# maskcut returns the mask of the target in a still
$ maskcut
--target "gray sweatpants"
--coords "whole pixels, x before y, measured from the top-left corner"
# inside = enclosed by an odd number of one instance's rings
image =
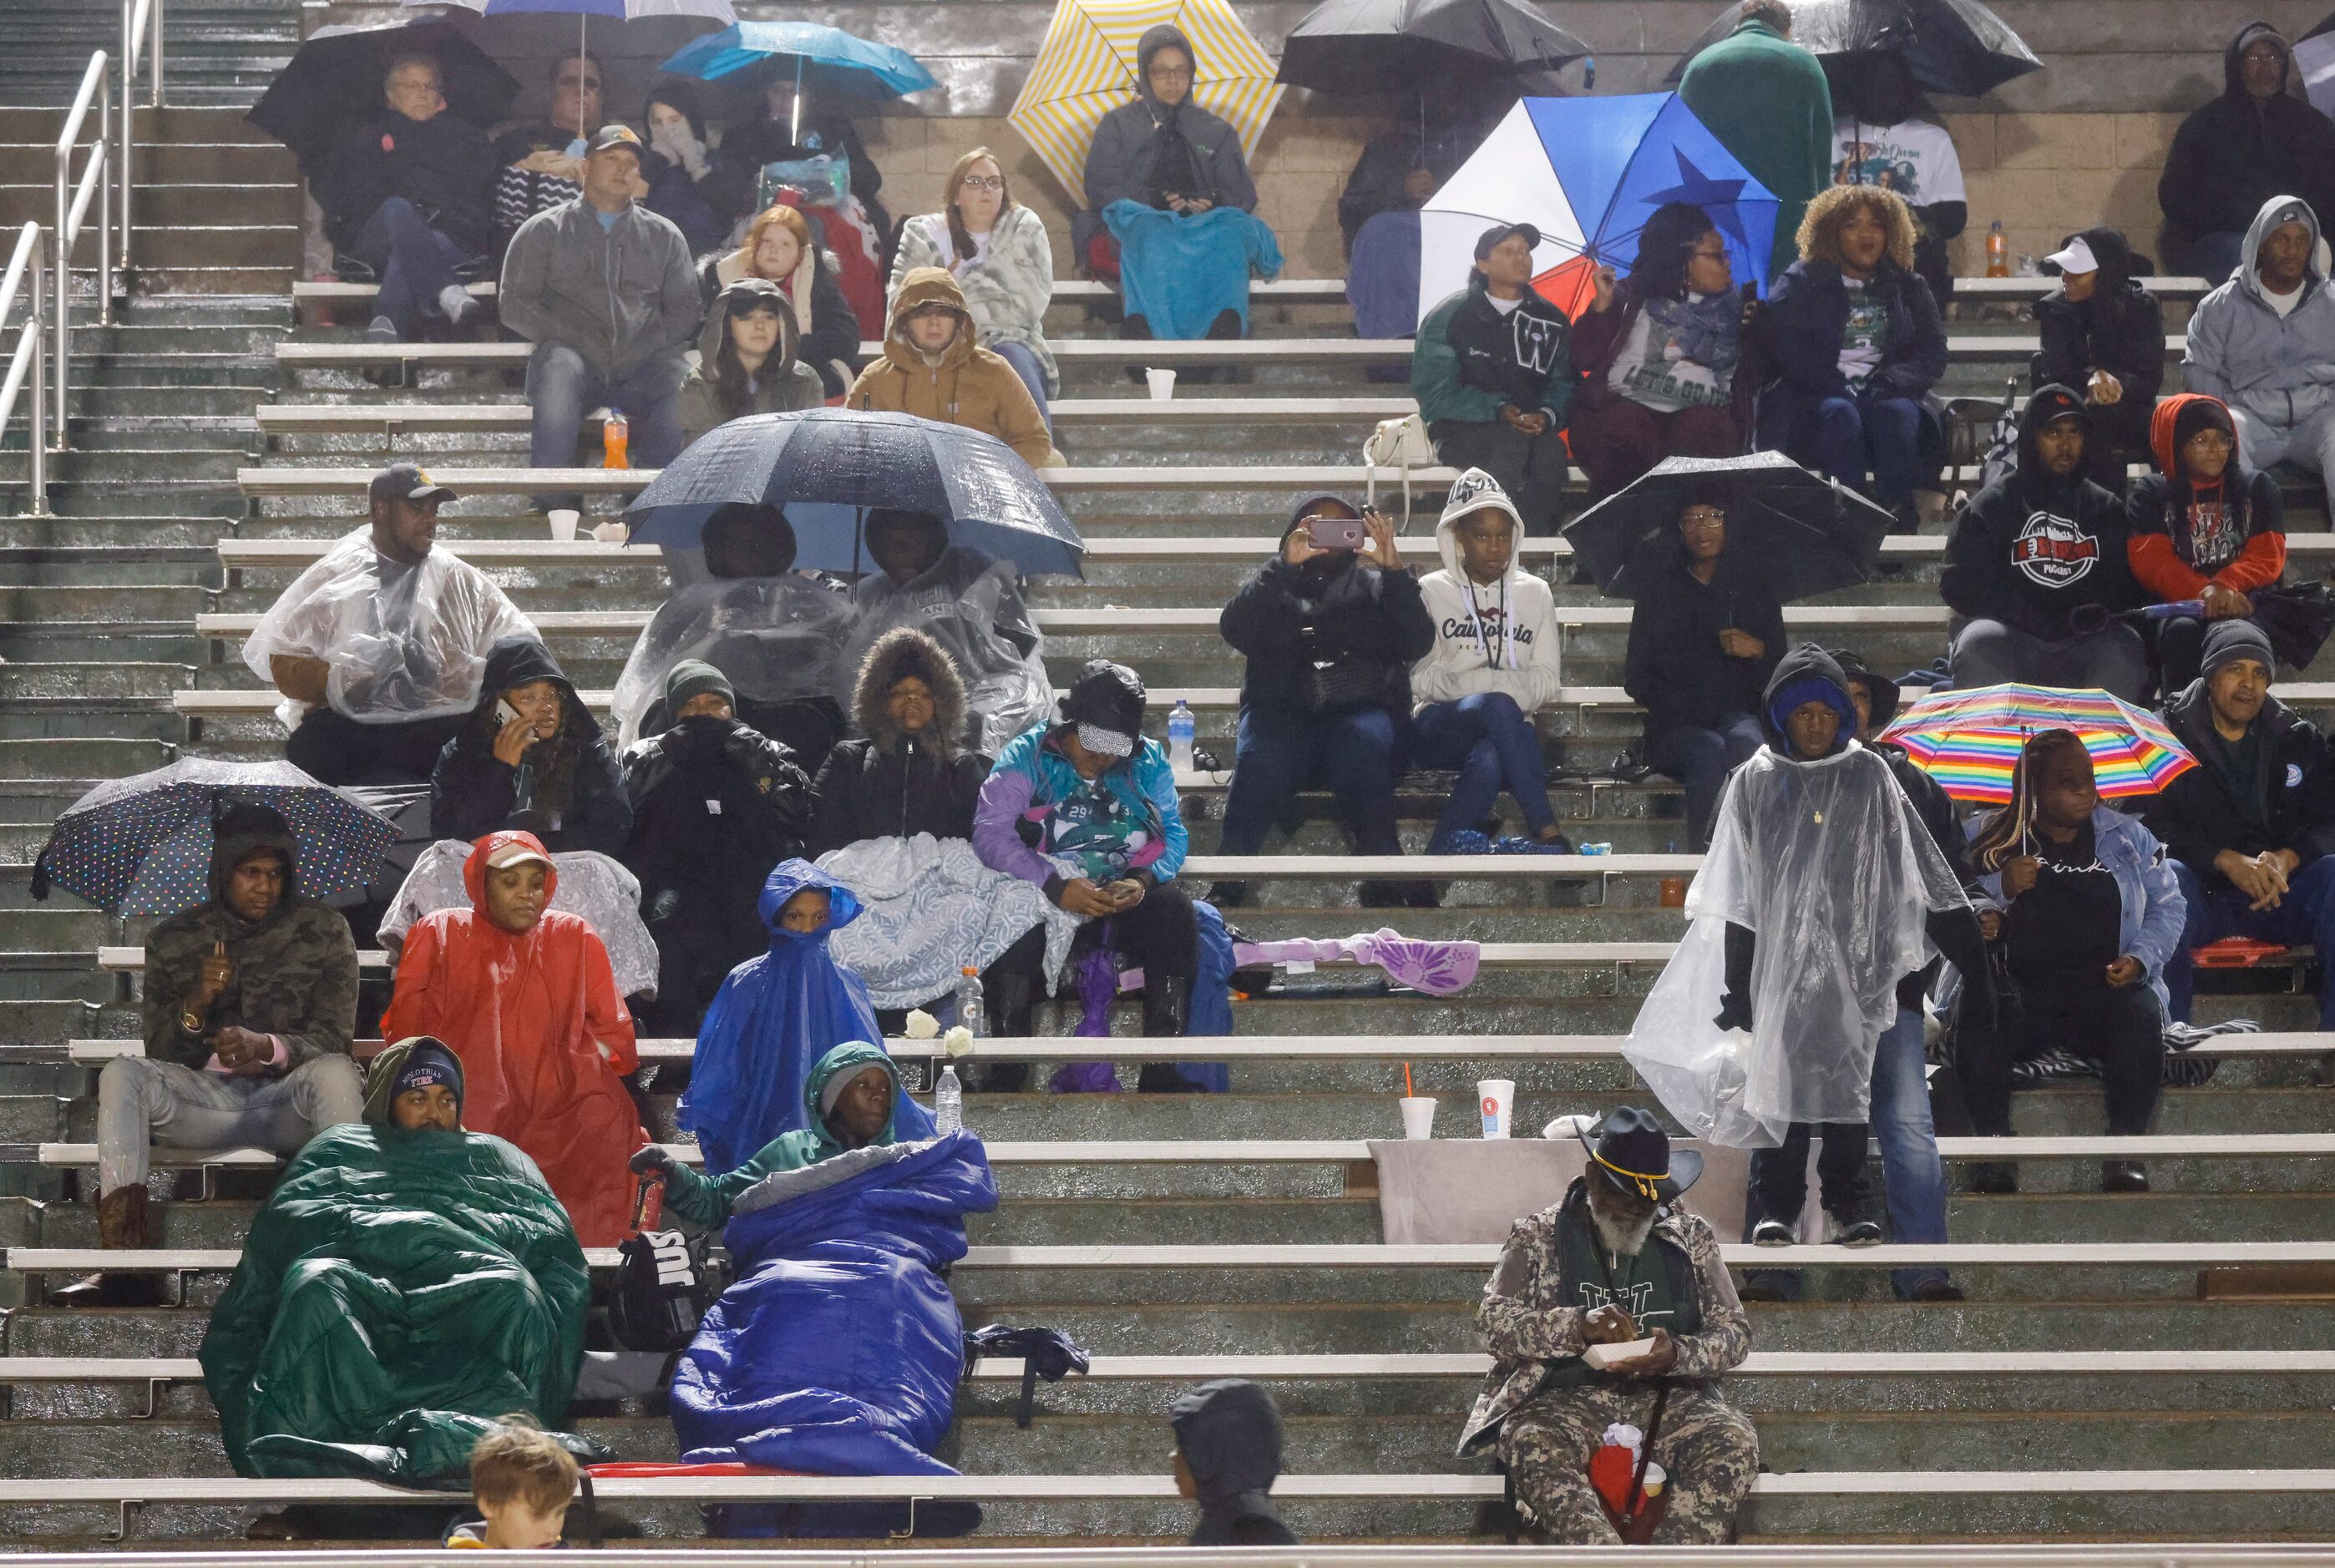
[[[344,1054],[325,1054],[312,1059],[284,1075],[229,1076],[142,1057],[121,1057],[109,1063],[100,1074],[98,1128],[99,1182],[102,1194],[145,1183],[150,1141],[185,1148],[266,1147],[283,1155],[294,1154],[324,1127],[363,1119],[363,1079],[354,1060]]]

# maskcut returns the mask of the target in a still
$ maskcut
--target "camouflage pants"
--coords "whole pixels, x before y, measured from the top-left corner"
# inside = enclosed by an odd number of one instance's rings
[[[1644,1428],[1653,1412],[1653,1389],[1590,1387],[1541,1393],[1506,1418],[1497,1442],[1525,1516],[1559,1544],[1616,1544],[1620,1543],[1587,1477],[1587,1464],[1610,1424],[1624,1422]],[[1751,1421],[1714,1392],[1681,1386],[1671,1390],[1652,1455],[1668,1476],[1668,1512],[1653,1538],[1658,1544],[1719,1544],[1728,1541],[1740,1504],[1750,1489],[1758,1468],[1758,1437]]]

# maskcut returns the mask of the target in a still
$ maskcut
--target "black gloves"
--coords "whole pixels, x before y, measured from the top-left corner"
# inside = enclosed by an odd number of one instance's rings
[[[664,1146],[650,1144],[644,1147],[634,1155],[628,1163],[630,1171],[638,1176],[652,1176],[669,1181],[679,1164]]]
[[[1753,1021],[1750,997],[1751,973],[1756,953],[1756,935],[1751,930],[1729,922],[1725,929],[1725,984],[1720,1011],[1714,1021],[1720,1029],[1752,1029]]]

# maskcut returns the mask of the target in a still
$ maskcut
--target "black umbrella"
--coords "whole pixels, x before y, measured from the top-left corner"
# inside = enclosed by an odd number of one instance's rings
[[[1904,55],[1918,85],[1925,91],[1952,96],[1977,97],[2020,75],[2043,68],[2043,63],[2001,18],[1978,0],[1786,0],[1793,19],[1792,40],[1825,61],[1881,50]],[[1674,65],[1666,80],[1674,85],[1696,53],[1731,34],[1740,19],[1740,5],[1729,6]]]
[[[1287,36],[1276,82],[1344,94],[1430,91],[1519,72],[1550,72],[1590,53],[1589,45],[1546,20],[1528,0],[1326,0],[1305,15]]]
[[[2300,672],[2313,663],[2335,626],[2335,597],[2324,582],[2307,582],[2273,585],[2251,590],[2248,595],[2253,607],[2250,619],[2268,636],[2279,663]],[[2136,613],[2143,617],[2162,619],[2175,616],[2204,617],[2203,601],[2194,599],[2151,605]]]
[[[1789,602],[1867,581],[1894,520],[1887,511],[1863,497],[1807,470],[1776,451],[1727,459],[1670,458],[1642,478],[1589,509],[1563,530],[1577,557],[1606,595],[1628,599],[1678,548],[1680,514],[1702,485],[1715,478],[1724,482],[1728,553],[1755,559],[1778,601]]]
[[[448,18],[432,18],[373,25],[334,25],[319,28],[307,38],[245,118],[291,149],[305,172],[325,158],[344,130],[383,107],[383,74],[388,60],[406,53],[426,53],[438,61],[449,111],[483,128],[506,117],[520,84]]]

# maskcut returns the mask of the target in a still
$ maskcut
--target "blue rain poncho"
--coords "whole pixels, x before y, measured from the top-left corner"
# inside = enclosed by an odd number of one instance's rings
[[[857,977],[835,963],[828,950],[828,934],[859,915],[859,903],[847,888],[805,859],[784,861],[770,873],[758,902],[758,913],[770,936],[770,951],[733,969],[717,992],[699,1031],[692,1083],[678,1109],[677,1126],[696,1134],[709,1173],[722,1174],[742,1164],[781,1134],[808,1126],[803,1095],[813,1064],[840,1042],[882,1039],[867,993]],[[830,902],[828,926],[811,934],[786,931],[780,924],[780,910],[797,893],[808,888],[826,891]],[[933,1130],[928,1113],[905,1100],[897,1121],[903,1137],[925,1138]]]

